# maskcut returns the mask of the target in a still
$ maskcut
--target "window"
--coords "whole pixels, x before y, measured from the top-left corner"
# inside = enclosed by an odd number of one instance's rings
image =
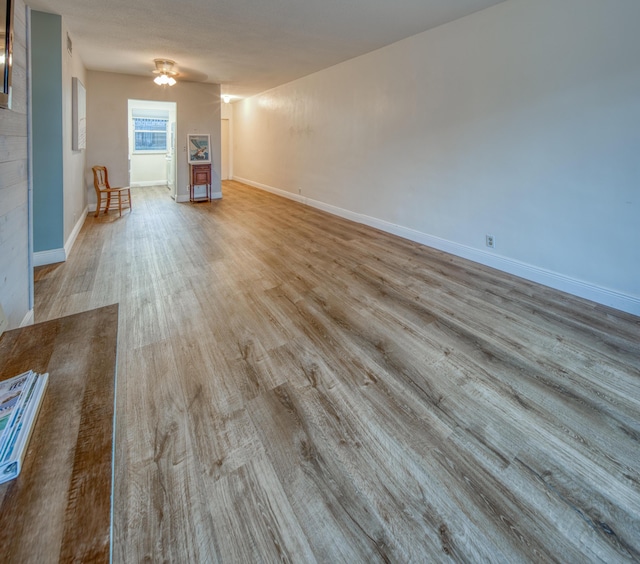
[[[163,152],[167,150],[167,129],[168,119],[134,117],[134,150],[137,152]]]

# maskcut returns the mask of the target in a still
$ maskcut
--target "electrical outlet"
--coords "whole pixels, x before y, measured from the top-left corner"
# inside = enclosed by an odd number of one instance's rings
[[[486,237],[486,246],[490,248],[495,248],[495,238],[493,235],[487,234]]]

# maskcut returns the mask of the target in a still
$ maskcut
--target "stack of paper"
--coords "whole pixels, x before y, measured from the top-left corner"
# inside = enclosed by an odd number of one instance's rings
[[[8,380],[0,381],[0,483],[13,479],[20,473],[22,462],[26,453],[27,447],[44,394],[48,380],[48,374],[39,374],[29,371]]]

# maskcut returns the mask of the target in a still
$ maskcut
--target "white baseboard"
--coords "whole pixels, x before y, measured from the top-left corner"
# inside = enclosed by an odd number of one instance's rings
[[[34,311],[35,310],[31,309],[25,315],[21,323],[20,322],[20,327],[24,327],[26,326],[33,325],[34,323]]]
[[[64,248],[58,248],[45,251],[35,252],[33,254],[33,266],[35,267],[52,264],[63,262],[65,262],[67,256]]]
[[[157,180],[153,181],[132,182],[129,187],[139,187],[162,186],[167,186],[167,181],[165,180]]]
[[[175,199],[176,202],[181,203],[189,202],[191,200],[190,199],[189,195],[185,195],[179,194]],[[222,193],[221,191],[219,192],[212,192],[211,197],[213,199],[222,199]]]
[[[65,262],[70,253],[72,248],[79,233],[90,210],[91,206],[87,206],[81,214],[79,219],[73,229],[63,248],[53,249],[45,251],[33,252],[33,266],[35,267],[58,263]],[[93,206],[95,212],[95,203]]]
[[[80,231],[85,221],[89,209],[87,206],[84,211],[80,214],[80,218],[78,220],[64,246],[65,254],[67,258],[70,254],[71,250]]]
[[[298,202],[322,209],[321,207],[312,205],[312,202],[316,202],[315,200],[309,200],[308,198],[283,190],[276,188],[237,176],[233,176],[232,180],[234,180],[275,194]],[[359,215],[336,207],[335,210],[339,210],[345,214]],[[347,218],[346,215],[330,212],[332,214]],[[364,223],[362,221],[354,220],[360,223]],[[325,206],[321,202],[317,202],[319,204]],[[329,206],[333,208],[335,206]],[[352,219],[349,216],[348,219]]]
[[[401,237],[502,271],[537,283],[635,315],[640,315],[640,298],[605,288],[522,262],[470,247],[379,219],[347,210],[247,179],[235,176],[234,180],[313,207],[358,223],[364,224]]]

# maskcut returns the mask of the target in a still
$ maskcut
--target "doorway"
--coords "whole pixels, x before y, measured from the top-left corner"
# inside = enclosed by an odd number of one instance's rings
[[[128,105],[129,157],[129,186],[166,186],[170,195],[175,198],[177,186],[176,179],[176,124],[177,106],[176,102],[163,102],[129,99]]]
[[[229,135],[230,119],[222,119],[221,122],[221,180],[230,180],[230,149],[229,145],[230,141]]]

